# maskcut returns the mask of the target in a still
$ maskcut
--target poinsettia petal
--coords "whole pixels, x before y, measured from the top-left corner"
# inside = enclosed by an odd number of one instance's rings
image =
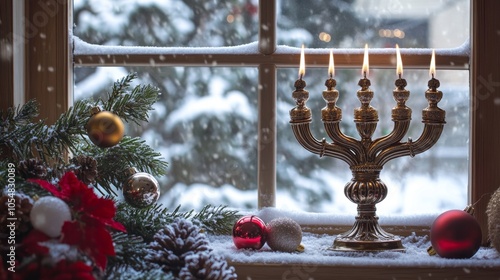
[[[67,221],[63,224],[61,232],[61,241],[64,243],[71,245],[75,245],[79,246],[79,244],[84,243],[85,239],[83,235],[83,228],[79,221],[73,220],[75,221]]]
[[[39,243],[50,240],[51,238],[44,233],[38,230],[34,229],[32,229],[27,236],[23,238],[22,245],[23,249],[24,247],[24,252],[28,255],[44,255],[48,254],[49,250],[49,248],[39,244]]]
[[[28,181],[33,182],[38,184],[43,188],[51,193],[55,196],[64,200],[68,197],[65,197],[57,187],[44,180],[36,179],[28,179]]]

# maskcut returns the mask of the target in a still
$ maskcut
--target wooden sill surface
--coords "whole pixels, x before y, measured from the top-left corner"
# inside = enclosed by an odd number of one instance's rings
[[[388,279],[471,279],[477,280],[500,279],[500,267],[431,267],[421,266],[417,267],[411,266],[384,267],[380,266],[333,265],[295,264],[267,264],[229,263],[235,267],[238,275],[238,279],[247,280],[261,280],[282,279],[295,280],[302,279],[307,280],[312,279],[316,280],[329,279],[341,280],[344,279],[365,279],[369,280]]]

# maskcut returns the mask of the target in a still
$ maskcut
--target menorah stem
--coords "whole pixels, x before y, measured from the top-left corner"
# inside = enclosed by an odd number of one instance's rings
[[[401,240],[397,237],[384,231],[379,225],[375,205],[385,199],[387,192],[387,187],[379,178],[380,171],[383,167],[371,165],[360,165],[352,168],[353,176],[350,182],[346,184],[344,191],[346,196],[353,202],[357,204],[358,215],[353,226],[349,231],[338,236],[334,241],[332,249],[340,251],[378,251],[383,250],[404,251]]]

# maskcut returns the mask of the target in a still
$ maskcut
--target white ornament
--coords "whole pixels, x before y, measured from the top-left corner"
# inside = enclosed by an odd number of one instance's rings
[[[267,244],[272,250],[286,252],[293,252],[297,250],[302,240],[302,230],[299,224],[293,220],[289,218],[283,217],[285,218],[277,218],[268,223],[266,227],[267,229]]]
[[[40,231],[53,238],[61,235],[62,227],[65,221],[71,221],[71,212],[68,205],[62,200],[56,197],[48,196],[39,199],[34,203],[30,215],[30,220],[34,228]]]

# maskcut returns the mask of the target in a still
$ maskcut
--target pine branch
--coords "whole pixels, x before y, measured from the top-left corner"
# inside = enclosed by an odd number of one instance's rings
[[[155,151],[145,143],[145,141],[139,138],[124,137],[118,145],[107,149],[102,149],[90,144],[79,148],[79,153],[83,153],[96,159],[98,163],[98,170],[97,187],[101,193],[115,194],[113,187],[120,189],[127,178],[126,170],[130,167],[134,167],[143,172],[147,172],[154,176],[161,176],[166,174],[167,163],[161,158],[161,154]]]
[[[214,207],[210,205],[206,205],[201,211],[197,213],[193,210],[186,212],[179,212],[180,205],[170,213],[164,206],[157,204],[149,208],[141,209],[134,208],[125,203],[120,203],[118,207],[115,219],[123,224],[127,229],[128,233],[143,237],[146,242],[152,241],[154,234],[167,224],[171,223],[174,219],[179,217],[192,220],[196,224],[200,225],[206,232],[216,234],[230,234],[233,226],[239,216],[235,210],[227,210],[225,206]]]
[[[147,253],[145,249],[146,245],[142,237],[131,234],[120,232],[114,232],[112,235],[116,256],[108,259],[109,261],[107,270],[115,270],[119,268],[125,268],[131,267],[135,270],[143,270],[147,269],[144,264],[143,260]]]
[[[117,81],[113,84],[112,91],[110,94],[108,92],[108,98],[107,102],[101,101],[104,105],[104,109],[107,111],[112,111],[112,109],[117,99],[126,92],[126,89],[130,87],[130,84],[133,79],[137,78],[137,74],[135,73],[129,73],[128,75]]]
[[[149,85],[145,85],[143,86],[137,85],[129,92],[130,82],[138,76],[134,73],[132,73],[114,83],[112,93],[108,95],[108,99],[104,106],[105,110],[110,111],[121,117],[125,122],[133,122],[140,125],[140,121],[147,121],[149,116],[148,112],[153,109],[152,105],[158,100],[159,92],[159,88]]]
[[[3,130],[14,125],[19,124],[25,124],[31,121],[39,115],[38,103],[33,99],[27,102],[23,105],[16,108],[8,108],[6,112],[0,111],[0,116],[4,116],[2,122],[0,122],[0,129]]]
[[[152,105],[158,100],[159,89],[150,85],[143,86],[137,86],[133,89],[131,93],[125,95],[114,104],[112,111],[128,122],[132,121],[139,125],[140,125],[140,121],[147,121],[149,116],[148,112],[153,109]]]
[[[224,235],[231,234],[233,225],[237,220],[239,218],[238,211],[234,210],[226,210],[226,206],[213,207],[210,205],[206,205],[202,210],[194,215],[191,219],[198,221],[201,225],[208,233]]]
[[[159,280],[172,280],[176,279],[171,273],[167,273],[160,269],[154,269],[137,271],[131,268],[127,268],[129,269],[124,269],[108,270],[106,275],[104,279],[108,279],[112,280],[116,279],[139,280],[148,280],[152,279]]]
[[[123,224],[127,230],[128,233],[140,236],[147,242],[151,242],[155,233],[157,232],[167,224],[171,223],[175,218],[180,217],[186,218],[187,213],[180,213],[179,210],[180,206],[176,208],[173,212],[168,212],[168,208],[158,204],[153,205],[152,207],[141,209],[134,208],[126,203],[120,203],[117,207],[117,211],[115,216],[115,220]]]

